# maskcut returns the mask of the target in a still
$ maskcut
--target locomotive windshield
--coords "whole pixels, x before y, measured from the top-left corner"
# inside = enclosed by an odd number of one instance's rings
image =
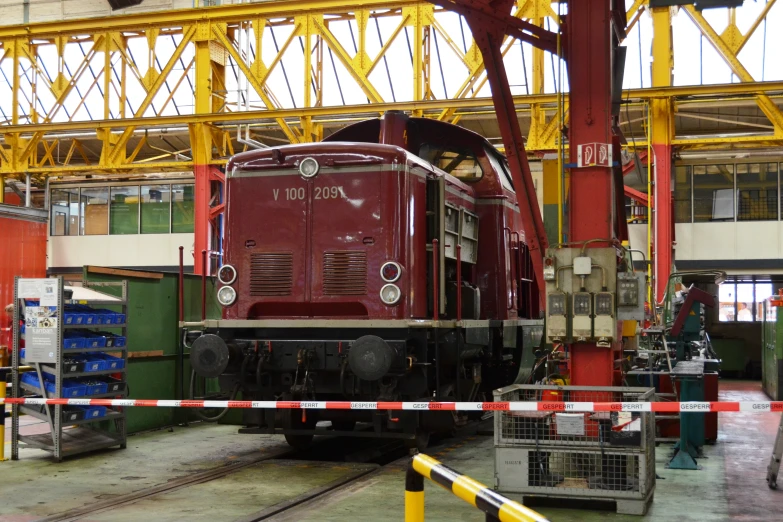
[[[429,143],[425,143],[420,147],[417,155],[421,158],[462,181],[470,183],[477,182],[483,178],[483,170],[476,156],[471,149],[455,147],[448,147],[441,145],[434,145]]]
[[[507,160],[502,156],[493,148],[487,148],[486,153],[495,171],[503,174],[499,176],[502,185],[508,190],[513,192],[514,190],[512,179],[511,177]]]

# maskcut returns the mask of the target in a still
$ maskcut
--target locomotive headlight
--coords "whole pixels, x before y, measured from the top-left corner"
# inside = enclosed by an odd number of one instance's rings
[[[382,278],[385,282],[391,283],[395,282],[400,278],[401,274],[401,268],[399,264],[395,262],[392,261],[384,263],[381,269],[380,273]]]
[[[226,264],[221,267],[218,273],[218,279],[222,284],[227,285],[231,285],[236,279],[237,273],[234,267],[230,265]]]
[[[229,286],[223,286],[218,290],[217,295],[218,300],[222,306],[229,306],[235,302],[237,294],[235,290]]]
[[[302,160],[299,165],[299,171],[301,175],[305,178],[311,178],[317,175],[319,171],[320,166],[316,159],[309,157]]]
[[[392,284],[388,284],[383,286],[380,292],[380,297],[383,302],[388,305],[393,305],[397,303],[400,299],[401,295],[401,290],[396,285]]]

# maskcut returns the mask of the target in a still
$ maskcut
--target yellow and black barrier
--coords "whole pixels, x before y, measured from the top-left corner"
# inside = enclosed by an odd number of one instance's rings
[[[419,454],[412,458],[406,473],[405,510],[405,522],[424,522],[424,478],[429,479],[480,510],[486,514],[486,522],[549,522],[545,517],[515,501],[508,499],[482,484],[444,465],[430,456]]]

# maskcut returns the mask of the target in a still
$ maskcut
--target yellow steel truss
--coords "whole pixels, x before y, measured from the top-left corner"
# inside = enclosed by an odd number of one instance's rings
[[[410,0],[276,0],[200,9],[152,12],[101,19],[83,19],[0,27],[0,65],[9,63],[15,73],[6,89],[0,85],[0,97],[12,100],[12,109],[0,130],[0,176],[13,177],[57,175],[65,173],[187,170],[198,164],[220,164],[241,145],[234,136],[239,125],[275,131],[289,143],[306,142],[322,138],[324,124],[375,116],[387,110],[400,110],[453,122],[472,115],[490,119],[492,104],[484,88],[487,81],[480,52],[473,42],[462,47],[444,25],[442,11],[426,2]],[[681,104],[692,102],[726,104],[726,98],[753,96],[770,122],[769,129],[730,138],[676,138],[670,133],[671,144],[684,148],[778,145],[783,142],[783,120],[776,96],[783,94],[783,82],[756,83],[736,56],[775,2],[771,0],[750,30],[742,35],[734,21],[719,35],[695,9],[685,10],[743,83],[672,88],[669,81],[654,80],[654,88],[633,90],[623,95],[639,108],[649,104],[672,113]],[[555,150],[562,123],[557,95],[544,93],[545,52],[534,49],[530,94],[515,97],[519,117],[530,119],[529,150]],[[397,101],[384,98],[384,58],[404,38],[411,45],[411,100]],[[435,98],[432,83],[433,42],[452,52],[465,67],[465,78],[447,98]],[[355,82],[364,99],[349,99],[338,105],[324,104],[325,80],[324,64],[332,59]],[[281,73],[287,53],[303,50],[303,68],[288,88],[302,105],[294,109],[280,101],[285,94],[272,87],[272,77]],[[150,156],[147,130],[184,126],[187,145],[180,150]],[[554,29],[559,19],[550,0],[518,0],[513,15],[543,26],[547,19]],[[236,102],[227,85],[229,64],[243,78],[254,101]],[[370,43],[377,20],[393,20],[394,30],[378,45]],[[354,42],[341,38],[335,26],[350,20],[357,29]],[[628,13],[629,24],[636,24],[648,1],[636,0]],[[100,151],[87,151],[85,135],[100,142]],[[277,30],[278,38],[269,42],[269,28]],[[502,50],[506,54],[514,43],[508,38]],[[183,92],[190,101],[184,108],[180,106]],[[409,72],[391,71],[402,78]]]

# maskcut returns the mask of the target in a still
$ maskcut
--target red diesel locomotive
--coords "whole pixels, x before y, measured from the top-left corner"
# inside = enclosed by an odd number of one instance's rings
[[[491,390],[528,377],[542,333],[538,295],[511,179],[505,159],[481,136],[455,125],[393,112],[343,128],[321,143],[284,146],[238,154],[228,162],[224,264],[219,273],[218,300],[223,307],[222,319],[208,322],[191,347],[191,367],[202,378],[217,378],[223,391],[242,390],[245,399],[271,400],[412,401],[417,400],[492,401]],[[430,433],[450,431],[468,418],[456,412],[348,410],[249,410],[244,413],[247,433],[284,433],[292,446],[305,447],[315,434],[330,433],[400,437],[424,446]]]

